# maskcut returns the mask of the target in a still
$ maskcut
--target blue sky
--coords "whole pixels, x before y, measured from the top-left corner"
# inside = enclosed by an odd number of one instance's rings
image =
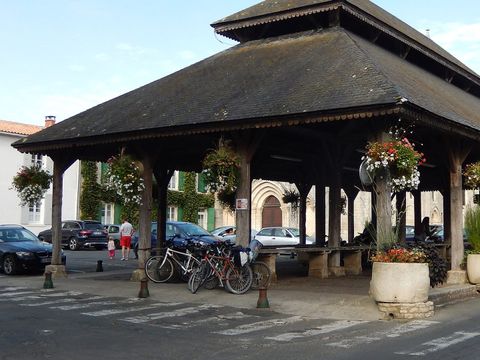
[[[258,0],[114,0],[0,0],[0,119],[32,124],[43,125],[45,115],[55,115],[60,121],[107,100],[160,78],[211,55],[234,45],[233,41],[215,35],[208,24],[259,2]],[[475,71],[480,74],[480,0],[374,0],[375,3],[423,33],[430,28],[430,37]]]

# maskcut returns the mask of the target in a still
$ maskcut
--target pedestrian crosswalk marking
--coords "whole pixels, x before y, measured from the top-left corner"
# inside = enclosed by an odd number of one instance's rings
[[[214,333],[224,335],[233,336],[262,330],[267,329],[272,327],[281,326],[288,324],[297,322],[302,320],[302,316],[293,316],[293,317],[282,319],[274,319],[248,324],[241,325],[236,328],[218,331],[212,332]]]
[[[77,301],[77,299],[71,298],[65,298],[63,299],[57,299],[48,301],[32,303],[27,303],[19,304],[20,306],[35,307],[43,306],[48,305],[63,303],[69,303]]]
[[[208,304],[192,307],[188,307],[164,312],[156,313],[140,316],[126,318],[120,320],[135,323],[144,323],[156,320],[172,317],[177,317],[194,314],[206,309],[216,308],[223,307],[219,305]]]
[[[189,321],[185,321],[177,324],[171,324],[167,325],[163,324],[157,326],[170,329],[185,329],[206,324],[213,322],[217,322],[219,323],[223,322],[227,320],[233,320],[244,319],[253,317],[257,318],[260,316],[246,314],[239,311],[234,313],[228,314],[223,314],[225,315],[220,314],[213,316]]]
[[[424,343],[417,347],[425,347],[425,349],[420,351],[415,351],[411,352],[407,351],[397,352],[394,354],[405,355],[418,356],[422,356],[448,348],[450,346],[466,341],[475,337],[480,336],[480,332],[475,332],[471,333],[467,332],[455,332],[450,336],[438,338]]]
[[[0,298],[13,297],[20,295],[24,295],[36,293],[33,291],[19,291],[17,292],[10,292],[2,293],[0,294]]]
[[[136,307],[131,307],[116,309],[108,309],[97,311],[91,312],[87,312],[81,313],[84,315],[97,317],[100,316],[107,316],[119,314],[132,312],[139,311],[154,309],[163,306],[175,306],[183,304],[181,303],[168,303],[164,302],[166,303],[157,303],[149,305]]]
[[[103,296],[94,296],[94,297],[83,299],[78,299],[79,303],[81,301],[83,303],[80,303],[69,305],[62,305],[49,307],[52,309],[57,309],[66,311],[71,310],[82,309],[91,307],[96,306],[104,306],[113,305],[130,304],[138,302],[140,299],[113,300],[106,300],[107,298]],[[84,303],[86,301],[90,301],[92,300],[104,300],[102,301],[93,301],[89,303]]]
[[[302,338],[315,336],[347,328],[367,322],[365,321],[358,321],[344,320],[340,320],[332,323],[323,325],[318,327],[301,332],[291,332],[282,334],[275,336],[269,337],[265,337],[265,339],[278,341],[282,342],[286,342],[296,338]]]
[[[354,346],[362,344],[366,344],[381,340],[387,337],[392,338],[400,336],[406,333],[426,328],[430,326],[439,323],[435,321],[417,320],[405,324],[398,326],[386,331],[377,331],[370,335],[360,336],[355,336],[357,337],[343,339],[337,342],[328,343],[325,345],[336,347],[346,348],[350,348]]]

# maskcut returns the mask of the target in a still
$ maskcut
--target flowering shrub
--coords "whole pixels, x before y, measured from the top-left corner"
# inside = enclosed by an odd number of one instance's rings
[[[469,164],[465,167],[464,173],[463,173],[465,177],[465,184],[470,187],[474,189],[475,189],[480,187],[480,162],[477,162]]]
[[[139,168],[133,159],[127,155],[121,155],[116,157],[111,157],[107,162],[108,166],[105,177],[107,190],[113,190],[120,198],[124,205],[137,205],[141,204],[142,194],[144,189],[144,185]]]
[[[381,262],[404,263],[423,263],[427,262],[427,258],[425,253],[423,250],[416,248],[409,249],[401,248],[393,248],[386,251],[379,251],[374,254],[371,258],[371,262]]]
[[[21,201],[21,205],[23,206],[37,203],[42,200],[46,192],[49,188],[53,177],[39,166],[33,165],[29,167],[23,165],[13,178],[12,187],[16,190]]]
[[[369,142],[366,147],[367,153],[362,159],[365,163],[367,171],[371,173],[374,177],[382,170],[390,170],[390,183],[393,192],[397,192],[409,189],[417,189],[420,181],[420,174],[418,170],[418,166],[426,161],[423,154],[415,150],[413,145],[405,138],[384,142]]]

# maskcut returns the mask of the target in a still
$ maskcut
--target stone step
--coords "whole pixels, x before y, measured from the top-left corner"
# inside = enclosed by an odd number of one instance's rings
[[[468,299],[474,298],[476,297],[480,298],[479,289],[476,285],[466,284],[459,284],[457,285],[450,285],[442,287],[431,289],[429,295],[429,301],[433,302],[436,308],[437,308],[452,304]]]

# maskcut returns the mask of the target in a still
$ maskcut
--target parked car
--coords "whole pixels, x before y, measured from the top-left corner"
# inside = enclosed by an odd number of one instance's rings
[[[214,243],[222,240],[221,238],[213,235],[198,225],[188,222],[166,221],[166,240],[173,241],[174,245],[180,247],[185,246],[190,241],[201,241],[205,243]],[[151,222],[151,244],[152,248],[156,247],[157,241],[157,222]],[[131,246],[137,258],[138,258],[138,242],[139,234],[137,230],[132,237]]]
[[[235,242],[236,236],[236,226],[223,226],[215,229],[211,231],[211,234],[215,236],[221,237],[224,241],[226,240],[230,241]],[[251,239],[254,239],[255,235],[259,232],[257,230],[253,229],[251,229]]]
[[[20,225],[0,225],[0,262],[2,271],[7,275],[12,275],[24,271],[40,271],[44,269],[46,265],[51,264],[52,254],[52,245],[41,241],[32,232]],[[66,256],[62,253],[62,263],[66,264]]]
[[[255,236],[255,240],[257,240],[264,246],[291,246],[299,244],[299,229],[286,227],[265,227],[260,230]],[[314,244],[315,240],[307,235],[306,244]]]
[[[62,239],[61,241],[62,247],[66,247],[72,250],[77,250],[81,248],[95,247],[97,249],[105,249],[107,246],[107,233],[100,221],[90,220],[69,220],[62,222]],[[42,231],[38,235],[38,237],[41,241],[52,242],[52,229]]]
[[[104,231],[105,229],[107,233],[107,237],[112,236],[114,240],[116,249],[120,249],[121,248],[120,243],[120,224],[105,224],[104,226],[103,224]]]

